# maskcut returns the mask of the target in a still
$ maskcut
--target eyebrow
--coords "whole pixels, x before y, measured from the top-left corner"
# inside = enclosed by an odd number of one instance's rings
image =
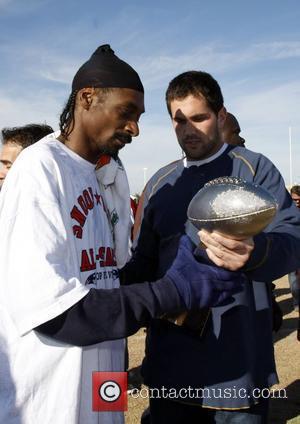
[[[189,117],[188,117],[180,111],[181,112],[176,111],[175,115],[171,118],[174,119],[192,119],[205,118],[210,116],[210,114],[208,113],[201,113],[195,114]]]
[[[0,163],[2,163],[4,165],[8,164],[12,164],[14,162],[4,159],[0,159]]]
[[[139,111],[139,109],[135,103],[131,102],[127,102],[127,103],[120,105],[118,105],[118,108],[119,110],[126,109],[130,112],[135,112]],[[141,112],[142,113],[146,112],[145,111],[144,107]]]
[[[198,118],[209,117],[210,115],[210,113],[206,112],[202,113],[200,113],[192,115],[191,118]]]

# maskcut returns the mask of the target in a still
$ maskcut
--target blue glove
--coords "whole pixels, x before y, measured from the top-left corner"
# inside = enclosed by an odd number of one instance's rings
[[[244,277],[239,271],[232,272],[216,266],[198,262],[193,255],[193,251],[195,247],[191,241],[187,236],[182,236],[180,240],[177,255],[170,269],[167,271],[166,276],[174,283],[188,310],[201,308],[218,306],[231,297],[235,293],[241,290]]]

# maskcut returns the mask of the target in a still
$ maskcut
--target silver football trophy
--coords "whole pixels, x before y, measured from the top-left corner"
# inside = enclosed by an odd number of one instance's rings
[[[272,220],[276,212],[277,205],[273,197],[263,188],[255,184],[233,177],[221,177],[213,180],[204,185],[193,198],[190,203],[188,208],[187,215],[190,221],[198,230],[202,229],[206,229],[210,231],[215,230],[234,239],[245,239],[261,232]]]
[[[277,208],[277,204],[273,196],[264,189],[256,184],[244,181],[236,177],[222,177],[210,181],[201,188],[191,201],[188,207],[187,214],[189,222],[186,228],[187,233],[193,241],[199,244],[198,230],[203,229],[210,231],[216,231],[233,239],[238,240],[242,240],[253,236],[259,233],[269,225],[276,213]],[[182,314],[175,319],[175,323],[203,336],[205,326],[210,314],[210,309],[203,309],[203,310],[187,312]]]

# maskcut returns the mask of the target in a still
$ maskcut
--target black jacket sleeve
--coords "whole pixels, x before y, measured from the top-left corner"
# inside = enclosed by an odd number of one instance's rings
[[[56,340],[78,346],[83,346],[92,345],[100,342],[122,338],[132,335],[141,327],[148,325],[151,318],[160,317],[166,313],[178,313],[185,309],[178,292],[172,282],[166,277],[163,278],[154,283],[135,284],[114,289],[91,289],[87,295],[77,303],[60,315],[53,319],[35,328],[36,331],[44,335],[54,338]]]

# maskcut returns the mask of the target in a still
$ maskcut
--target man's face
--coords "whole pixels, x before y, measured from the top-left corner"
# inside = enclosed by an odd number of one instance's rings
[[[231,114],[227,114],[226,120],[222,131],[222,138],[224,143],[226,143],[237,146],[244,146],[245,144],[245,139],[241,137],[240,138],[240,134],[241,130],[238,122],[235,117]]]
[[[130,89],[115,89],[106,94],[102,100],[96,93],[91,97],[91,101],[89,107],[83,111],[81,122],[85,136],[85,142],[86,154],[86,158],[92,162],[96,162],[100,154],[108,154],[113,156],[117,155],[118,151],[126,145],[131,142],[132,138],[139,134],[139,130],[138,123],[140,116],[144,111],[144,97],[143,93]]]
[[[0,189],[2,186],[5,178],[14,161],[15,161],[17,157],[22,150],[21,146],[16,144],[13,142],[7,142],[2,148],[0,155]]]
[[[300,208],[300,195],[299,195],[295,193],[291,193],[291,196],[297,207]]]
[[[205,99],[201,97],[197,97],[190,95],[183,99],[175,99],[170,104],[170,109],[172,121],[178,140],[179,144],[186,155],[187,159],[192,161],[201,160],[209,157],[216,153],[222,145],[220,134],[220,130],[225,120],[226,112],[223,107],[217,116],[208,105]]]

